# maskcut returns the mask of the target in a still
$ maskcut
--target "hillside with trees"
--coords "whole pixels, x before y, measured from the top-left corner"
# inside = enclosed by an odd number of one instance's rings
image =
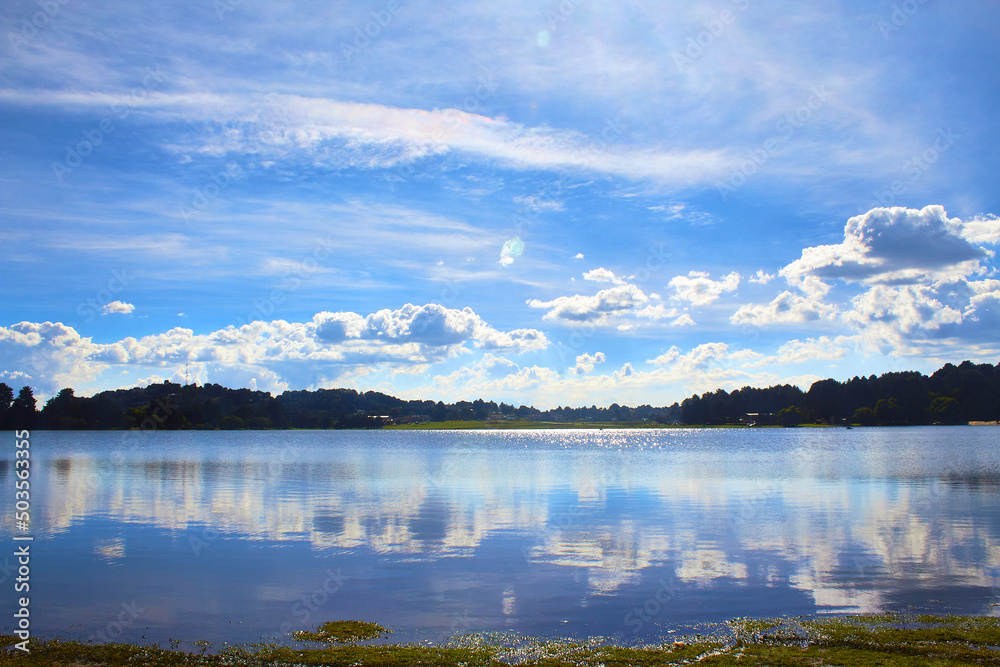
[[[39,409],[32,389],[25,385],[15,396],[12,387],[0,382],[0,429],[110,430],[115,429],[312,429],[379,428],[388,423],[439,422],[456,420],[519,419],[558,422],[655,422],[663,424],[716,425],[756,423],[792,426],[805,423],[880,425],[958,424],[1000,420],[1000,365],[965,363],[956,366],[949,363],[929,377],[917,372],[899,372],[853,378],[842,383],[831,378],[814,383],[806,392],[792,385],[709,392],[666,406],[561,407],[547,411],[480,400],[452,403],[400,399],[385,394],[344,389],[323,389],[312,391],[287,391],[276,397],[261,391],[227,388],[217,384],[183,385],[167,382],[141,387],[102,392],[91,397],[78,397],[71,388],[62,389]]]

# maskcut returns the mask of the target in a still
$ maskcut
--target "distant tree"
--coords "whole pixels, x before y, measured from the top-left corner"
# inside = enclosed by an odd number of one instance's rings
[[[956,399],[949,397],[940,397],[933,399],[928,410],[929,415],[932,422],[938,422],[945,424],[953,425],[962,423],[967,420],[963,419],[961,407],[959,403]]]
[[[78,414],[81,401],[74,396],[74,390],[70,388],[64,388],[48,400],[42,411],[42,420],[45,427],[53,429],[81,429],[87,427],[87,420]]]
[[[778,423],[785,427],[790,427],[800,425],[804,420],[804,414],[799,408],[792,406],[781,409],[777,414]]]
[[[886,425],[898,425],[903,422],[904,412],[895,398],[886,398],[878,400],[874,412],[875,417],[878,423]]]
[[[14,429],[30,429],[35,427],[37,413],[36,406],[36,400],[34,397],[32,388],[29,386],[23,386],[18,395],[11,405],[10,411]]]
[[[10,412],[14,397],[12,388],[4,383],[0,383],[0,430],[5,431],[13,429],[10,416]]]
[[[242,419],[233,415],[227,415],[222,418],[218,428],[224,430],[240,430],[246,428]]]
[[[857,423],[863,426],[870,426],[876,424],[876,419],[874,411],[868,407],[863,407],[856,409],[851,418],[852,423]]]

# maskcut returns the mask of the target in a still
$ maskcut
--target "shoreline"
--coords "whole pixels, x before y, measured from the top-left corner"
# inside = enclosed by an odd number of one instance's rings
[[[507,633],[485,633],[456,636],[443,645],[354,643],[373,635],[345,632],[335,635],[305,631],[294,633],[302,647],[262,643],[228,647],[210,654],[211,642],[186,642],[202,649],[195,654],[176,649],[180,641],[171,640],[171,649],[122,643],[95,644],[59,639],[29,640],[27,653],[13,648],[18,639],[11,635],[0,636],[0,664],[66,666],[82,664],[101,665],[314,665],[437,665],[442,667],[563,666],[676,666],[692,664],[731,665],[831,665],[913,667],[928,665],[1000,665],[1000,618],[988,616],[936,616],[892,614],[757,619],[735,618],[709,634],[678,637],[630,648],[601,638],[544,640]],[[376,626],[347,620],[327,625],[360,626]]]

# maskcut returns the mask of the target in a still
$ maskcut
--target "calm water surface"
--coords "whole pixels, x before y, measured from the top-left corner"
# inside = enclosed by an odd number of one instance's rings
[[[336,619],[372,620],[395,630],[394,641],[444,641],[456,633],[507,629],[541,636],[591,635],[632,642],[655,638],[692,623],[723,621],[735,617],[900,610],[1000,615],[1000,429],[985,427],[614,431],[338,432],[33,432],[33,549],[31,590],[33,630],[40,635],[160,642],[170,639],[250,642]],[[0,556],[3,624],[9,631],[14,602],[12,556]],[[12,442],[0,464],[0,492],[14,504]],[[13,513],[5,510],[0,525],[5,544],[12,545]]]

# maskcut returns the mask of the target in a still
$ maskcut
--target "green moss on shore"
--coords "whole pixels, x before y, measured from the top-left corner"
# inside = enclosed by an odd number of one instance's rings
[[[444,646],[347,644],[316,649],[305,649],[271,644],[227,648],[212,655],[125,644],[96,645],[64,640],[30,641],[30,654],[12,649],[16,639],[7,635],[0,640],[0,664],[69,666],[74,665],[327,665],[376,666],[431,665],[447,667],[499,667],[512,664],[551,667],[585,666],[590,667],[660,667],[685,665],[742,666],[758,665],[781,666],[906,667],[984,665],[1000,665],[1000,619],[977,617],[905,617],[897,615],[872,615],[830,619],[735,619],[710,637],[634,648],[609,645],[597,639],[579,642],[520,639],[512,643],[504,633],[461,636]],[[321,641],[352,641],[378,636],[384,629],[374,624],[339,621],[296,636]]]

